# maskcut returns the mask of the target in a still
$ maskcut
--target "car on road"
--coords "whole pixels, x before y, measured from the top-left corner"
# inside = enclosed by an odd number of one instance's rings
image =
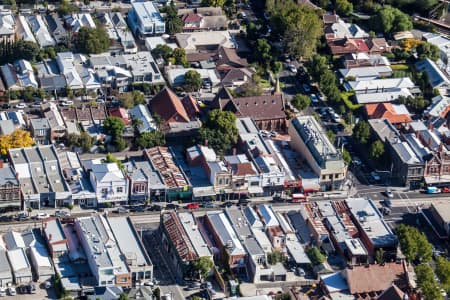
[[[191,282],[184,288],[187,292],[188,291],[196,290],[201,288],[201,284],[198,282]]]
[[[391,199],[387,198],[384,200],[384,205],[385,203],[386,207],[391,208],[392,207],[392,203]]]
[[[386,196],[389,198],[394,198],[394,195],[391,189],[389,188],[387,188],[385,192]]]
[[[96,101],[98,103],[105,103],[105,102],[104,98],[97,98]]]
[[[192,209],[191,210],[197,209],[199,208],[199,204],[197,203],[190,203],[186,205],[187,210],[188,209]]]
[[[240,12],[239,15],[240,18],[244,20],[247,19],[247,16],[245,12]]]
[[[44,219],[49,217],[50,216],[46,213],[40,212],[36,214],[33,218],[39,220]]]
[[[307,84],[303,84],[302,87],[305,93],[310,93],[311,91],[311,87]]]
[[[27,286],[27,290],[29,294],[36,294],[37,291],[36,288],[35,284],[32,282],[30,282]]]
[[[7,296],[6,289],[7,288],[1,287],[0,288],[0,297],[6,297]]]
[[[306,276],[306,273],[304,269],[300,267],[297,267],[296,270],[296,275],[299,276],[303,277]]]
[[[63,106],[69,106],[73,105],[74,102],[70,100],[65,100],[67,101],[62,101],[61,104]]]
[[[391,209],[387,207],[384,206],[379,209],[382,214],[385,215],[389,215],[391,213]]]
[[[16,107],[14,108],[23,109],[27,107],[27,105],[23,103],[20,103],[14,106]]]
[[[341,118],[340,117],[337,113],[333,113],[332,115],[331,113],[331,118],[333,122],[337,123],[341,122]]]
[[[144,212],[145,210],[145,206],[139,205],[134,205],[136,206],[131,206],[130,209],[131,212]]]
[[[2,109],[10,109],[11,107],[11,105],[7,103],[3,103],[5,104],[2,104]]]
[[[288,67],[289,71],[290,71],[295,74],[297,73],[297,69],[295,65],[291,64],[289,64]]]
[[[380,181],[381,179],[380,175],[376,172],[374,171],[373,170],[370,174],[371,178],[375,181]]]
[[[352,162],[357,166],[361,166],[362,164],[362,162],[359,157],[355,156],[354,155],[353,160]]]
[[[16,296],[17,294],[15,287],[10,286],[9,288],[8,286],[8,294],[11,296]]]
[[[155,204],[153,205],[146,210],[153,211],[161,211],[162,209],[163,208],[159,205]]]
[[[437,194],[441,193],[441,189],[438,188],[433,186],[429,186],[431,187],[427,187],[426,193],[429,194]]]
[[[169,203],[166,205],[166,209],[179,209],[179,205],[177,204]]]
[[[239,199],[238,204],[239,205],[245,206],[248,205],[249,201],[248,199]]]
[[[221,206],[224,207],[230,207],[234,205],[233,202],[229,201],[224,202]]]
[[[441,193],[450,193],[450,187],[444,187],[442,188],[441,189]]]
[[[204,202],[202,205],[203,208],[215,208],[216,206],[217,205],[213,202]]]
[[[317,94],[311,94],[310,97],[311,101],[314,105],[319,103],[319,100],[317,96],[315,95]]]
[[[69,217],[70,215],[70,213],[65,211],[57,210],[56,210],[54,214],[55,217],[61,217],[59,218]]]
[[[118,207],[115,211],[117,213],[122,214],[131,212],[129,210],[129,209],[126,208],[122,206]]]

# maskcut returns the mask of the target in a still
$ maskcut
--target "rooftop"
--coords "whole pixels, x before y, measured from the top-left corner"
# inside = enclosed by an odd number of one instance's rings
[[[188,212],[184,212],[182,213],[178,213],[178,216],[182,225],[192,244],[199,258],[200,257],[211,257],[212,254],[207,244],[198,228],[196,220],[192,213]]]
[[[445,223],[449,224],[450,222],[450,203],[444,202],[436,202],[438,203],[433,203],[431,204],[434,209],[440,216]]]
[[[429,83],[432,87],[433,88],[440,87],[442,86],[449,87],[450,83],[450,81],[446,75],[439,68],[434,61],[433,61],[428,58],[426,58],[416,63],[415,66],[419,72],[426,72],[428,76],[427,77]]]
[[[44,222],[44,232],[47,240],[50,244],[55,243],[56,243],[67,240],[62,226],[58,218],[51,218],[53,219],[49,219]]]
[[[185,261],[191,261],[195,260],[199,257],[194,247],[183,226],[181,219],[177,216],[176,212],[167,212],[162,215],[162,223],[169,236],[169,237],[177,252],[180,258]]]
[[[187,52],[192,52],[198,50],[200,50],[205,47],[209,48],[212,46],[218,48],[221,46],[227,48],[237,48],[237,43],[232,33],[228,31],[214,31],[214,35],[209,32],[198,32],[182,33],[178,33],[175,35],[178,45],[182,48],[186,49]]]
[[[385,222],[381,214],[376,207],[372,200],[367,200],[363,198],[348,198],[346,202],[351,212],[360,225],[360,226],[365,232],[376,248],[385,246],[389,247],[396,246],[398,242],[396,235],[392,232],[390,228]]]
[[[221,241],[222,245],[228,248],[230,252],[230,255],[245,255],[246,253],[240,241],[232,227],[230,223],[223,212],[211,211],[207,212],[207,216],[215,231]]]
[[[412,121],[410,114],[405,105],[401,104],[381,103],[376,104],[367,104],[365,107],[367,114],[370,119],[380,119],[385,118],[389,120],[393,124],[404,123],[408,123]]]
[[[368,90],[376,90],[382,92],[385,90],[400,90],[404,88],[410,89],[415,87],[415,85],[409,77],[405,77],[401,78],[395,78],[377,79],[371,80],[349,81],[346,85],[346,90],[353,90],[357,92],[364,92]]]
[[[177,164],[175,163],[173,155],[168,147],[154,147],[145,150],[150,161],[156,170],[160,172],[163,178],[165,185],[170,188],[183,188],[189,186],[189,184],[183,173]]]

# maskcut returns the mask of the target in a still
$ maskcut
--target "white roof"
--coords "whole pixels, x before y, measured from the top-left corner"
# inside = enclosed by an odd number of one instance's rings
[[[18,20],[18,31],[20,38],[21,38],[25,41],[36,43],[36,40],[27,22],[25,17],[21,15],[19,15]]]
[[[124,176],[122,172],[118,167],[116,163],[103,163],[101,164],[93,164],[92,167],[92,171],[95,177],[98,182],[118,181],[122,181],[124,180]]]
[[[347,23],[340,19],[337,23],[332,23],[331,28],[336,38],[365,38],[369,37],[369,34],[362,29],[357,25],[352,23]]]
[[[141,104],[137,105],[128,111],[133,119],[138,119],[142,121],[142,125],[139,128],[139,132],[141,133],[149,131],[154,131],[156,128],[155,124],[153,123],[153,119],[150,114],[150,113],[146,106],[145,106]]]
[[[222,46],[226,48],[237,48],[236,43],[234,37],[232,33],[228,31],[215,31],[213,33],[205,31],[207,32],[197,32],[183,33],[179,33],[175,35],[177,42],[180,47],[185,49],[189,52],[195,51],[200,46]]]
[[[432,99],[432,103],[426,108],[425,113],[426,114],[430,116],[439,117],[441,117],[441,115],[450,105],[450,97],[446,96],[439,95],[433,98]]]
[[[402,78],[392,78],[382,79],[370,80],[352,81],[348,82],[348,86],[349,86],[351,90],[359,91],[363,92],[366,90],[373,90],[380,89],[380,93],[382,89],[397,89],[399,90],[405,88],[412,88],[416,86],[409,77],[404,77]]]
[[[31,275],[31,271],[29,262],[25,254],[25,250],[20,248],[19,249],[11,250],[7,252],[8,257],[13,271],[14,273],[22,271],[28,271]]]
[[[42,16],[38,14],[39,15],[32,15],[28,17],[28,21],[31,27],[31,28],[35,35],[41,47],[55,46],[56,42],[50,34],[43,20]]]
[[[148,51],[150,51],[154,49],[159,45],[166,45],[173,49],[177,48],[177,45],[173,43],[167,43],[163,38],[159,36],[154,36],[156,37],[147,37],[145,40],[145,45]]]
[[[382,66],[360,67],[356,68],[346,69],[340,69],[339,71],[342,75],[344,78],[349,77],[354,77],[358,80],[370,80],[378,78],[382,75],[386,74],[387,73],[392,73],[392,70],[390,66],[386,66]]]
[[[38,268],[52,268],[52,265],[49,256],[49,254],[46,249],[43,245],[38,245],[38,247],[30,247],[30,252],[34,259],[35,263],[36,263]]]
[[[390,91],[375,93],[377,92],[367,93],[360,93],[355,95],[357,103],[364,104],[376,103],[389,102],[397,100],[400,96],[409,97],[407,96],[412,96],[412,93],[406,88],[405,88],[398,90],[394,91]]]
[[[349,288],[348,283],[347,285],[346,281],[341,272],[337,272],[330,274],[322,275],[321,278],[329,293],[331,293],[348,290]]]
[[[210,79],[213,86],[217,85],[221,82],[219,78],[219,77],[214,69],[204,69],[182,68],[177,68],[175,69],[171,69],[167,71],[167,77],[170,85],[173,86],[180,85],[184,84],[186,71],[187,72],[193,70],[199,73],[202,79]]]
[[[186,233],[189,238],[191,243],[193,246],[199,257],[211,257],[212,254],[202,235],[199,230],[196,222],[193,215],[189,212],[185,212],[183,213],[179,213],[178,216]]]

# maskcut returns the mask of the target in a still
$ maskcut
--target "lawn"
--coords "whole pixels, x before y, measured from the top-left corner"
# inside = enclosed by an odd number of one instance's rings
[[[393,64],[391,65],[390,66],[393,71],[410,71],[410,66],[406,64]]]
[[[349,110],[354,111],[362,107],[364,105],[360,104],[354,104],[350,98],[351,97],[354,95],[354,91],[347,91],[349,92],[345,92],[341,93],[341,98]]]
[[[269,81],[265,79],[261,79],[258,84],[261,88],[270,88],[271,86],[270,82]]]

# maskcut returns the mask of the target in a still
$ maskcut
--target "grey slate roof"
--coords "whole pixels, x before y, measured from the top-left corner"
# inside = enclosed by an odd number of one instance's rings
[[[9,166],[1,168],[0,171],[0,185],[3,185],[8,182],[13,184],[14,185],[19,185],[19,182],[15,175],[14,170]]]
[[[7,120],[1,120],[0,123],[0,134],[4,135],[9,134],[10,134],[15,131],[14,121],[9,119]]]

